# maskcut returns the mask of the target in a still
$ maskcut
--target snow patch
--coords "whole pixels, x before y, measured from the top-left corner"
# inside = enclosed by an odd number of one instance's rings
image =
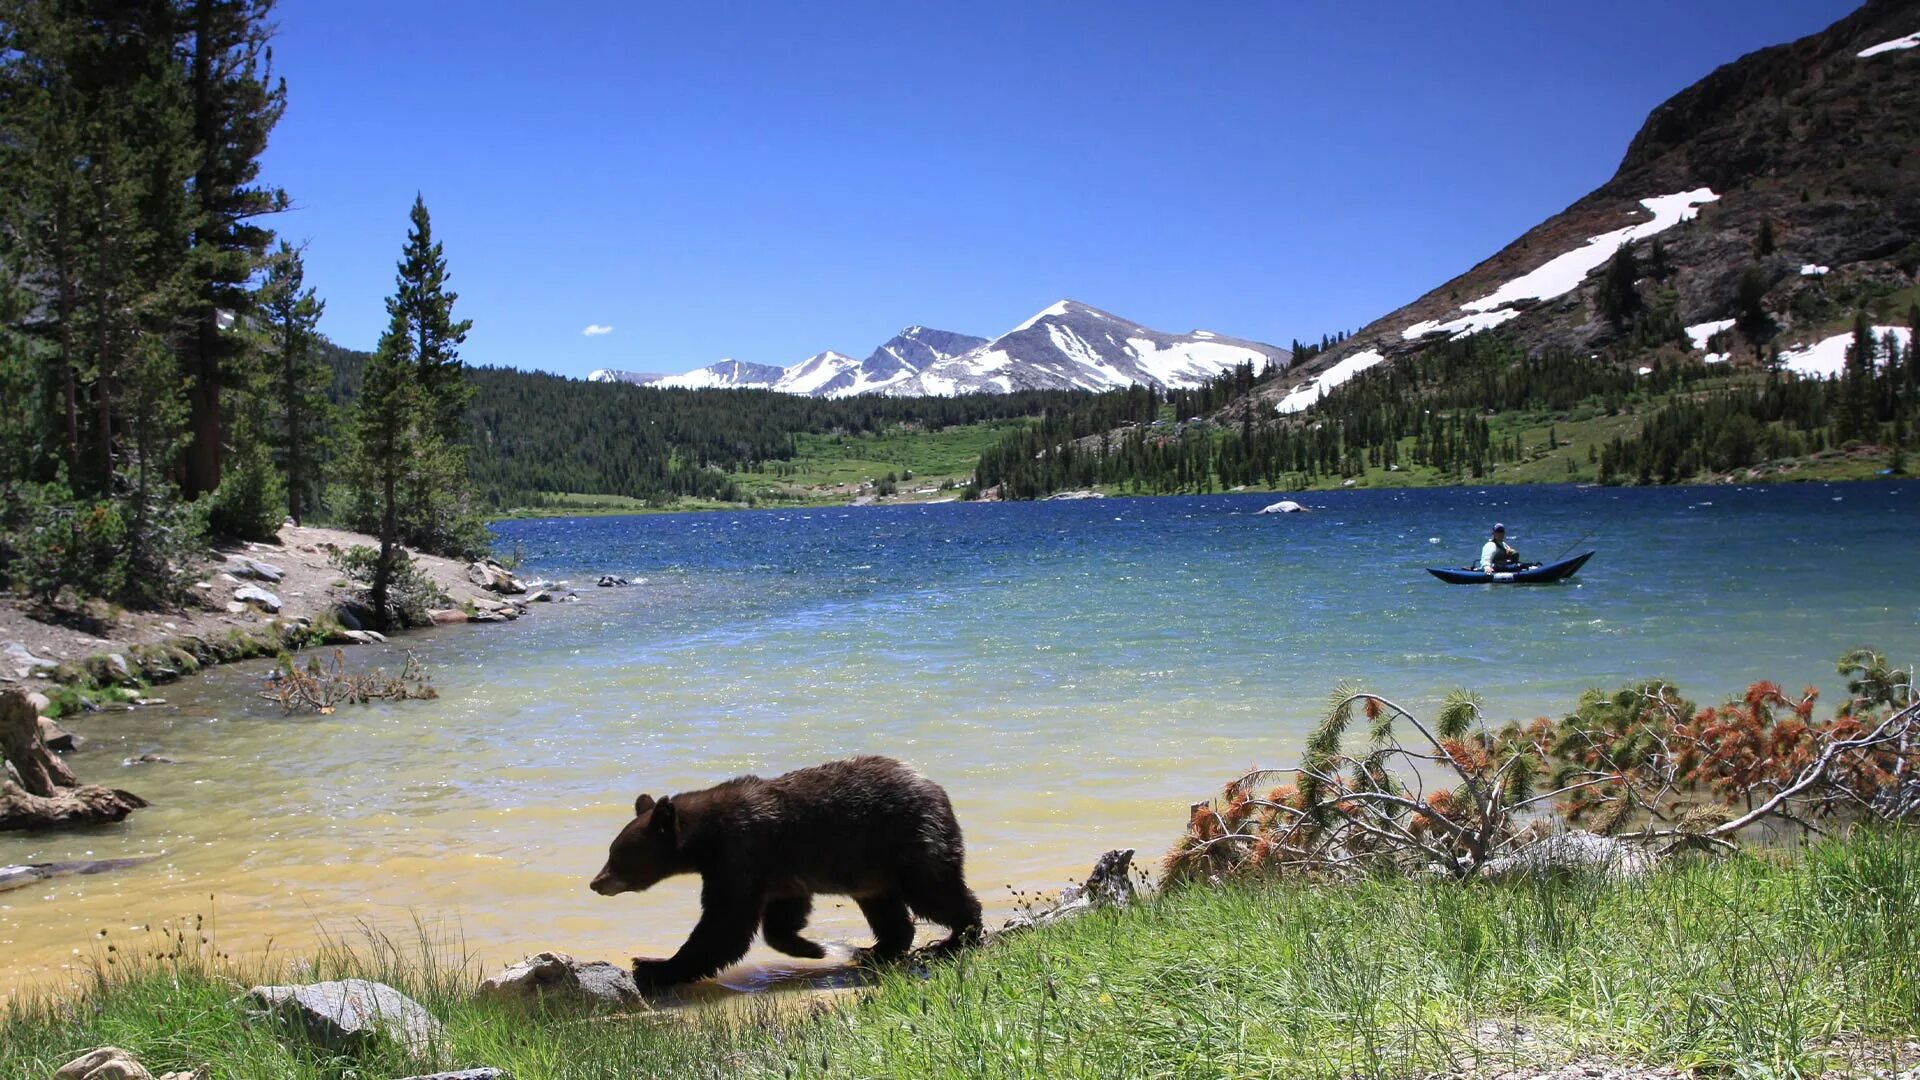
[[[1810,263],[1803,265],[1798,272],[1803,276],[1824,276],[1830,272],[1830,268],[1826,266]]]
[[[1727,353],[1709,353],[1703,359],[1704,364],[1721,364],[1728,363],[1731,358],[1731,354]]]
[[[1732,327],[1735,323],[1736,319],[1722,319],[1687,326],[1685,330],[1695,350],[1706,350],[1710,338]]]
[[[1492,294],[1462,306],[1465,311],[1486,312],[1528,299],[1543,300],[1555,298],[1573,290],[1593,271],[1605,263],[1624,244],[1656,235],[1697,216],[1700,206],[1720,199],[1710,188],[1702,187],[1692,191],[1643,199],[1639,204],[1652,214],[1651,220],[1589,238],[1585,246],[1561,254],[1533,271],[1507,282]]]
[[[1849,330],[1801,348],[1781,353],[1780,360],[1785,368],[1801,374],[1822,377],[1834,377],[1845,369],[1848,350],[1853,342],[1854,334]],[[1900,342],[1903,352],[1912,347],[1912,331],[1906,327],[1874,326],[1872,330],[1877,345],[1890,335]]]
[[[1037,313],[1016,327],[1008,333],[1016,333],[1030,328],[1044,319],[1051,317],[1063,316],[1069,313],[1071,301],[1061,300]]]
[[[1383,362],[1386,358],[1377,350],[1368,350],[1347,356],[1308,382],[1296,388],[1276,405],[1276,413],[1291,414],[1303,411],[1319,401],[1328,392],[1366,370]]]
[[[1648,375],[1653,372],[1653,368],[1649,366],[1641,366],[1636,369],[1636,374],[1642,376]]]
[[[1478,312],[1444,323],[1437,320],[1431,320],[1415,324],[1402,332],[1403,340],[1413,340],[1433,334],[1447,333],[1454,341],[1497,326],[1521,315],[1519,309],[1505,308],[1489,312]]]
[[[1857,53],[1858,58],[1869,58],[1887,53],[1912,49],[1920,46],[1920,31],[1911,34],[1872,46]]]

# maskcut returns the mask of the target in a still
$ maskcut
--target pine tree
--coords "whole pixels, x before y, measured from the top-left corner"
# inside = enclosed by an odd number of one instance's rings
[[[355,439],[352,473],[354,483],[372,496],[376,517],[374,530],[380,545],[370,584],[370,599],[374,617],[385,629],[392,624],[391,590],[398,556],[402,485],[416,467],[419,437],[423,434],[422,397],[412,355],[412,340],[394,297],[388,300],[389,310],[395,312],[372,357],[367,361],[355,407],[353,431]]]
[[[1631,242],[1620,245],[1608,263],[1596,295],[1596,304],[1599,314],[1617,327],[1625,324],[1638,314],[1644,305],[1637,288],[1637,283],[1641,275]]]
[[[234,404],[228,399],[258,378],[249,336],[227,331],[248,321],[256,303],[252,283],[263,264],[274,234],[255,220],[288,207],[286,192],[258,184],[259,158],[285,106],[285,84],[272,79],[268,46],[273,0],[181,0],[185,51],[184,81],[191,101],[193,154],[191,265],[194,292],[191,325],[180,350],[189,374],[192,442],[183,464],[182,487],[189,498],[213,491],[222,480],[222,447],[229,440],[222,423]]]
[[[1759,226],[1755,244],[1756,255],[1760,257],[1766,257],[1776,253],[1776,241],[1774,225],[1770,217],[1763,217]]]
[[[1872,439],[1877,427],[1873,415],[1873,399],[1877,345],[1868,313],[1863,308],[1856,313],[1853,331],[1853,341],[1847,349],[1845,364],[1840,379],[1840,413],[1835,425],[1834,442],[1841,444]]]
[[[318,347],[321,339],[317,327],[325,306],[312,289],[305,287],[302,251],[283,241],[270,268],[262,299],[272,345],[273,363],[273,392],[279,419],[277,441],[279,461],[286,474],[287,516],[299,525],[321,487],[320,467],[330,405],[327,398],[331,371]]]

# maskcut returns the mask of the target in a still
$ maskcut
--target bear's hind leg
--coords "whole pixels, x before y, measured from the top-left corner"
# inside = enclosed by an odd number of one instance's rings
[[[767,903],[762,918],[762,932],[766,944],[777,951],[795,957],[810,959],[823,959],[826,954],[822,946],[801,936],[800,932],[807,924],[812,904],[810,896],[773,899]]]
[[[966,885],[958,866],[950,868],[941,868],[933,873],[910,880],[904,889],[906,901],[914,913],[927,920],[947,927],[951,932],[948,937],[931,947],[935,953],[951,952],[962,945],[977,942],[982,934],[982,908],[976,897]]]
[[[876,959],[890,961],[905,955],[913,944],[914,930],[907,903],[896,894],[886,893],[857,899],[858,904],[876,935],[876,943],[867,952]]]

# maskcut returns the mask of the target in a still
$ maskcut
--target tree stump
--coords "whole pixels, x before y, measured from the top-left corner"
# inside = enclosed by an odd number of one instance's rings
[[[121,790],[81,784],[71,769],[42,742],[36,707],[26,694],[16,690],[0,691],[0,757],[8,767],[0,779],[0,830],[54,828],[120,821],[147,802],[135,795]]]

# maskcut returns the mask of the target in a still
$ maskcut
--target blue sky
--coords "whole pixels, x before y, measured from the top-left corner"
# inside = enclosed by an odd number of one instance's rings
[[[992,336],[1065,296],[1174,332],[1199,327],[1282,344],[1365,323],[1468,267],[1607,179],[1649,109],[1722,62],[1822,28],[1854,7],[1852,0],[1619,0],[1613,4],[1115,0],[1080,3],[699,3],[281,0],[274,60],[291,98],[265,159],[266,178],[288,189],[297,208],[273,224],[308,249],[308,278],[328,302],[323,329],[339,343],[369,348],[379,332],[414,192],[426,195],[471,332],[466,360],[581,375],[597,366],[681,372],[722,358],[789,365],[825,347],[862,356],[908,323]]]

